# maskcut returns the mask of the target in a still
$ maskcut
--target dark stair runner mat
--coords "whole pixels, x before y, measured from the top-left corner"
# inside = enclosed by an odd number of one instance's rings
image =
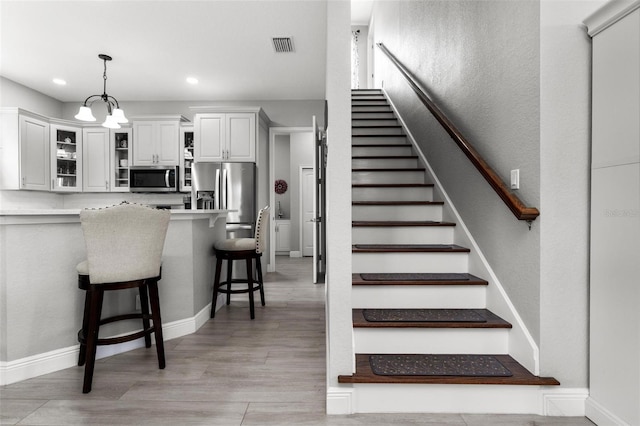
[[[361,273],[360,275],[363,280],[368,281],[427,281],[432,280],[449,281],[459,281],[463,280],[468,281],[470,277],[466,274],[456,273]]]
[[[478,377],[482,376],[501,377],[509,377],[514,375],[492,355],[447,355],[416,354],[412,355],[370,355],[369,358],[373,374],[384,376],[469,376]]]
[[[487,319],[473,310],[463,309],[363,309],[363,315],[366,321],[371,322],[464,322],[485,323]]]

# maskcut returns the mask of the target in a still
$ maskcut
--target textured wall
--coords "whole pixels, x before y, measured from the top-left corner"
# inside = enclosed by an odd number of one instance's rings
[[[380,2],[376,5],[373,29],[375,42],[383,42],[392,53],[411,70],[432,95],[435,101],[504,180],[508,180],[510,169],[520,169],[521,187],[518,194],[526,204],[538,207],[540,202],[539,101],[539,1],[518,1],[430,1]],[[517,221],[486,182],[435,121],[379,50],[375,52],[375,78],[378,86],[383,86],[393,100],[477,242],[484,253],[536,341],[540,341],[540,255],[540,228],[535,224],[530,232],[524,223]]]

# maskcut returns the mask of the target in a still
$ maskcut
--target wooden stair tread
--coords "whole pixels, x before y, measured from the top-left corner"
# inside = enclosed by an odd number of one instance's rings
[[[414,206],[423,205],[442,205],[445,203],[442,201],[353,201],[351,205],[364,206],[395,206],[410,205]]]
[[[352,253],[396,253],[400,252],[405,253],[414,253],[418,252],[429,253],[455,253],[459,252],[466,253],[470,252],[470,249],[453,244],[352,244]]]
[[[456,226],[456,223],[450,222],[428,221],[352,221],[352,227],[438,227],[442,226],[447,227],[451,227]]]
[[[352,285],[355,286],[389,286],[398,285],[402,286],[411,285],[417,285],[421,286],[428,285],[478,285],[487,286],[488,282],[474,275],[467,273],[461,273],[460,275],[465,277],[465,279],[456,280],[446,279],[438,279],[438,276],[444,276],[447,274],[433,274],[435,278],[428,280],[408,280],[404,281],[398,280],[364,280],[359,272],[352,274]]]
[[[406,183],[400,184],[394,183],[390,184],[376,183],[371,183],[369,184],[352,184],[352,188],[417,188],[421,187],[426,188],[430,188],[434,187],[434,184],[428,183]]]
[[[461,321],[451,322],[403,322],[399,321],[371,322],[366,320],[363,313],[364,309],[353,309],[352,312],[353,327],[358,328],[512,328],[511,324],[487,309],[468,309],[486,319],[486,322],[465,322]]]
[[[338,383],[377,383],[381,384],[385,383],[408,384],[482,384],[515,385],[553,386],[561,384],[554,377],[540,377],[534,375],[509,355],[495,355],[497,360],[514,374],[510,377],[458,376],[385,376],[375,375],[372,370],[369,360],[369,354],[356,354],[356,372],[352,375],[338,375]]]

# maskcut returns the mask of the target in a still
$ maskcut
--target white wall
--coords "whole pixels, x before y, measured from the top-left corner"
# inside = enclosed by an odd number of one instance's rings
[[[358,40],[357,47],[358,45],[359,63],[358,75],[359,79],[359,89],[364,89],[368,88],[368,80],[367,76],[368,62],[368,51],[367,42],[369,34],[369,30],[368,26],[363,25],[351,26],[351,31],[361,30],[358,36]]]
[[[20,107],[33,112],[50,117],[62,118],[63,108],[63,103],[41,93],[13,81],[0,76],[0,107]]]
[[[314,160],[314,142],[312,133],[292,133],[290,137],[290,178],[291,184],[289,188],[291,192],[291,246],[293,251],[302,251],[302,247],[300,247],[300,234],[301,218],[300,211],[301,205],[300,188],[301,184],[300,179],[300,166],[313,166]]]
[[[290,147],[290,136],[284,134],[282,135],[276,135],[274,144],[274,170],[273,172],[275,180],[282,179],[290,186],[291,180]],[[275,194],[275,204],[273,207],[273,216],[277,218],[278,216],[278,203],[280,203],[280,207],[283,214],[283,219],[291,219],[291,191],[289,187],[288,190],[283,194]],[[271,182],[272,186],[275,182]]]
[[[541,195],[539,224],[541,231],[540,277],[541,281],[540,300],[540,327],[541,369],[559,379],[565,387],[588,387],[588,258],[589,230],[590,128],[591,42],[581,22],[605,1],[541,1],[540,76],[540,189]]]
[[[521,185],[518,195],[528,206],[539,206],[539,2],[535,0],[509,2],[492,0],[476,2],[456,1],[438,1],[378,2],[374,7],[373,29],[375,42],[382,42],[416,77],[431,93],[435,101],[503,179],[508,181],[510,169],[520,169]],[[517,220],[426,109],[387,58],[379,50],[375,55],[375,72],[377,85],[386,89],[467,225],[535,339],[539,342],[540,324],[539,227],[535,224],[530,232],[525,223]]]
[[[327,26],[331,29],[327,33],[327,79],[326,94],[328,105],[328,125],[327,142],[328,148],[326,192],[327,196],[327,272],[326,276],[327,330],[327,412],[332,413],[347,413],[352,411],[339,404],[349,398],[340,398],[342,389],[338,389],[337,376],[341,374],[352,374],[354,356],[352,347],[351,278],[352,271],[351,258],[351,156],[350,136],[351,130],[350,91],[350,1],[327,1]]]

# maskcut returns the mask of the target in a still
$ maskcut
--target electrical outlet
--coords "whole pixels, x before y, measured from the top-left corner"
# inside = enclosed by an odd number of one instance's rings
[[[137,311],[141,311],[141,306],[140,295],[136,295],[135,302],[135,310]]]
[[[511,170],[511,174],[510,185],[511,189],[518,190],[520,186],[519,177],[519,169],[513,169],[515,170]]]

